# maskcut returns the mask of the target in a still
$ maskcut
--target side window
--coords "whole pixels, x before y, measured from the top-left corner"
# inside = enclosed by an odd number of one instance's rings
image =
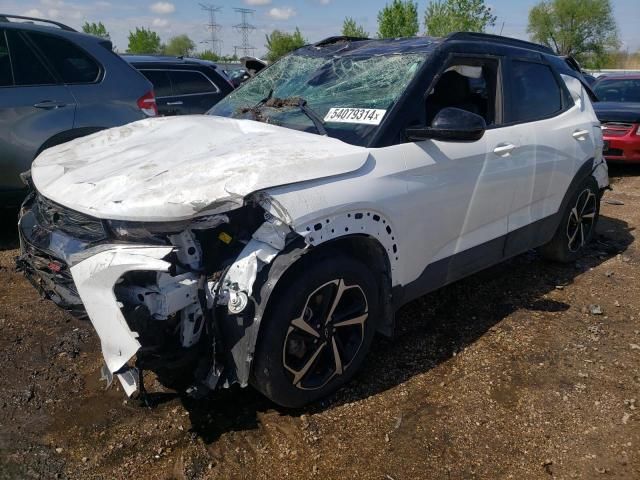
[[[532,62],[513,60],[511,64],[511,74],[510,85],[511,89],[510,102],[510,122],[526,122],[548,117],[562,110],[562,92],[550,67],[546,65]]]
[[[0,29],[0,87],[13,86],[13,79],[9,54],[8,47],[4,31]]]
[[[169,74],[173,85],[174,95],[202,94],[205,93],[216,93],[218,90],[216,86],[202,73],[197,71],[185,71],[171,70]]]
[[[29,37],[43,54],[66,84],[73,84],[92,83],[98,80],[100,72],[100,68],[92,58],[81,49],[70,42],[58,37],[37,33],[28,33]]]
[[[141,73],[153,84],[154,88],[154,92],[156,97],[167,97],[172,96],[172,90],[171,85],[167,71],[153,70],[140,70]]]
[[[18,32],[9,30],[6,31],[11,61],[13,68],[14,80],[16,85],[23,86],[51,85],[56,83],[54,78],[32,49],[26,42]]]
[[[498,104],[498,75],[499,63],[497,59],[467,58],[455,58],[444,70],[437,82],[429,92],[426,101],[426,121],[428,126],[442,108],[453,107],[469,111],[483,117],[488,126],[500,124],[500,118]]]

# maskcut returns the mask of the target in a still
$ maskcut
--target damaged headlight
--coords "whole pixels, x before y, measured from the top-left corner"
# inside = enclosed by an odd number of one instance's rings
[[[166,243],[166,236],[184,231],[191,225],[192,221],[188,220],[176,222],[132,222],[116,220],[110,220],[106,222],[113,238],[117,240],[132,242]]]
[[[193,231],[209,229],[224,223],[228,223],[229,219],[226,215],[213,215],[172,222],[134,222],[115,220],[110,220],[106,222],[113,238],[121,241],[136,242],[166,243],[166,238],[189,230]]]

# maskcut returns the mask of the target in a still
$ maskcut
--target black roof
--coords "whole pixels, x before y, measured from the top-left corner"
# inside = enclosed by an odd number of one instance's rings
[[[338,53],[342,56],[357,55],[378,55],[408,53],[430,53],[441,44],[452,42],[466,42],[496,44],[530,50],[549,55],[556,55],[551,48],[542,45],[518,39],[482,33],[458,32],[445,37],[415,37],[384,39],[365,39],[349,37],[330,37],[314,44],[303,47],[299,50],[311,55],[316,54]]]

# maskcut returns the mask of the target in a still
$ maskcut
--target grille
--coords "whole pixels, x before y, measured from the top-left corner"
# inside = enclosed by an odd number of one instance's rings
[[[633,124],[628,123],[610,122],[606,122],[602,124],[603,130],[604,135],[611,136],[624,136],[633,128]]]
[[[76,238],[87,241],[100,241],[107,238],[106,232],[103,224],[101,220],[66,208],[53,202],[38,194],[36,198],[35,206],[34,210],[38,221],[41,225],[60,230]]]
[[[614,148],[610,148],[605,152],[604,153],[605,157],[612,157],[614,156],[619,157],[623,156],[624,153],[623,150]]]

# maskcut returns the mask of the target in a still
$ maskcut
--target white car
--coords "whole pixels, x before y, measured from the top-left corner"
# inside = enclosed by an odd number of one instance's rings
[[[413,299],[525,251],[539,247],[546,257],[561,261],[574,261],[594,234],[602,191],[608,186],[607,169],[602,157],[602,135],[583,76],[546,48],[531,43],[487,35],[461,33],[442,39],[355,40],[335,37],[294,52],[268,68],[216,105],[208,115],[150,119],[102,132],[46,150],[35,161],[27,179],[34,191],[23,206],[19,223],[22,248],[19,265],[41,292],[64,308],[87,314],[100,338],[108,377],[116,375],[128,394],[143,388],[141,370],[155,370],[161,381],[197,395],[235,383],[251,385],[282,406],[301,406],[330,393],[350,379],[362,364],[375,332],[392,334],[395,310]]]

